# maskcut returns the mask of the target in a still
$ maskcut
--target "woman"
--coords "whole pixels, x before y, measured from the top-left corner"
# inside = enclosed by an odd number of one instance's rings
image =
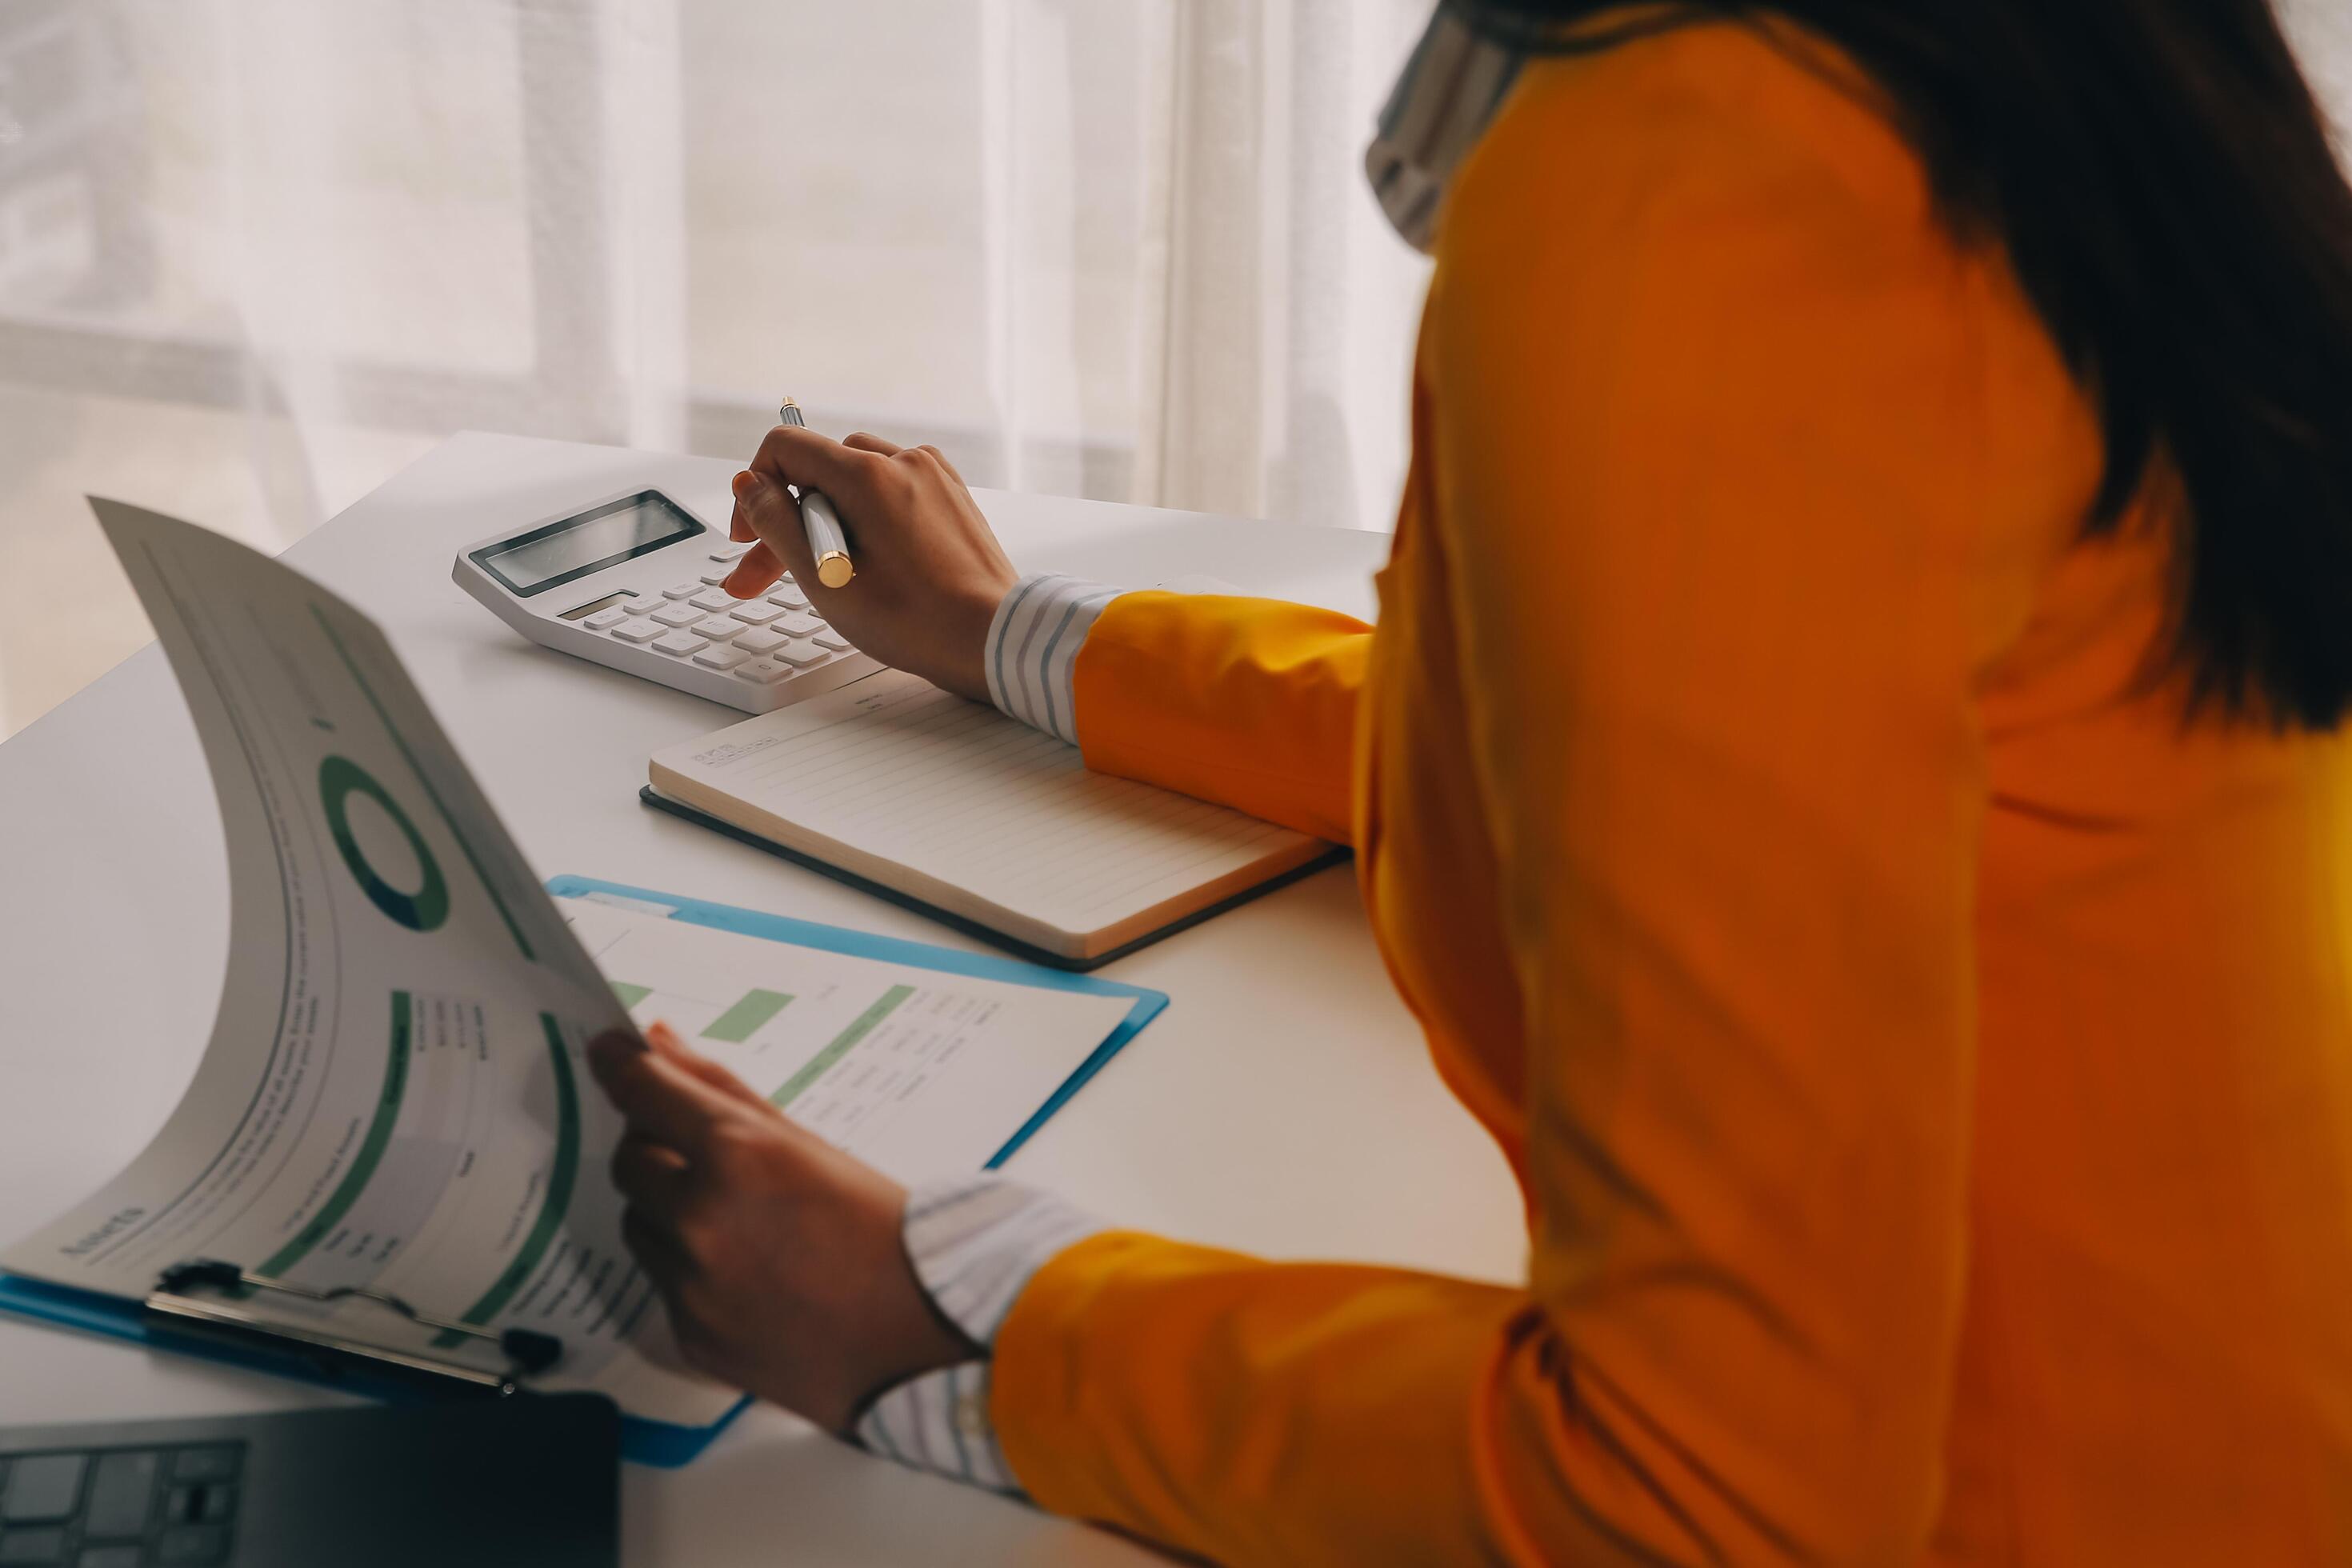
[[[1376,631],[1320,610],[1018,579],[938,454],[775,430],[739,484],[740,592],[810,565],[782,483],[819,484],[862,537],[861,576],[821,608],[880,658],[1025,718],[1056,712],[1089,763],[1353,842],[1372,924],[1446,1080],[1501,1142],[1526,1190],[1532,1261],[1517,1290],[1372,1268],[1279,1265],[1125,1232],[992,1180],[909,1195],[793,1130],[675,1044],[597,1058],[636,1131],[616,1161],[636,1244],[702,1365],[873,1446],[1207,1556],[1237,1561],[2310,1563],[2352,1552],[2352,764],[2338,731],[2352,685],[2352,202],[2263,0],[1860,0],[1618,7],[1495,1],[1434,30],[1390,120],[1434,165],[1388,172],[1391,207],[1440,220],[1412,397],[1414,452]],[[1517,81],[1449,180],[1453,147],[1520,48]]]

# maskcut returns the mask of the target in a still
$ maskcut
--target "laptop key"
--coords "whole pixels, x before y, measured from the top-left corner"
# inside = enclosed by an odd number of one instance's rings
[[[132,1451],[106,1453],[98,1458],[84,1518],[83,1539],[101,1541],[137,1537],[144,1533],[161,1467],[161,1453]]]
[[[66,1531],[62,1527],[49,1526],[32,1528],[11,1526],[0,1531],[0,1563],[15,1568],[20,1565],[61,1563],[66,1548]]]
[[[200,1507],[202,1521],[213,1523],[226,1523],[231,1521],[235,1513],[237,1489],[234,1484],[214,1482],[204,1489]]]
[[[86,1547],[75,1561],[75,1568],[142,1568],[144,1561],[142,1547],[135,1543]]]
[[[73,1514],[88,1464],[86,1456],[78,1453],[21,1456],[11,1468],[5,1492],[0,1492],[0,1521],[33,1523],[64,1520]]]
[[[172,1476],[173,1482],[184,1484],[234,1479],[238,1472],[241,1446],[217,1446],[181,1449],[174,1456]]]
[[[228,1542],[228,1531],[221,1526],[205,1524],[174,1526],[165,1531],[155,1543],[154,1561],[161,1564],[203,1564],[215,1563],[226,1557]]]

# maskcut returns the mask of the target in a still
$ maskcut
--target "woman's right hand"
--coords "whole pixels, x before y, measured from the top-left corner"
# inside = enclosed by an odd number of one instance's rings
[[[733,539],[756,542],[728,576],[725,590],[741,599],[758,596],[788,570],[816,612],[861,651],[979,702],[991,700],[982,660],[988,628],[1017,576],[959,474],[934,447],[902,447],[863,433],[838,443],[812,430],[781,426],[771,429],[749,468],[734,477]],[[856,574],[842,588],[826,588],[818,578],[798,508],[786,484],[822,490],[840,515]]]

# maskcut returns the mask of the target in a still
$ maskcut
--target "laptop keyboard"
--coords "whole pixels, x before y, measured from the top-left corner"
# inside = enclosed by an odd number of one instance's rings
[[[240,1442],[172,1447],[0,1454],[0,1568],[36,1564],[79,1568],[159,1568],[163,1565],[226,1563],[230,1559],[244,1447]]]

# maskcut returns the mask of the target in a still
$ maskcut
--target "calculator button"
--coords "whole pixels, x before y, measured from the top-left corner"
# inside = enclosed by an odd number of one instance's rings
[[[806,596],[796,587],[787,585],[779,588],[769,595],[767,602],[789,610],[807,610],[811,603]]]
[[[775,652],[773,658],[797,668],[805,668],[822,662],[830,656],[825,650],[820,649],[806,642],[793,641]]]
[[[618,625],[631,617],[630,611],[615,605],[584,618],[581,624],[589,629],[600,631],[608,629]]]
[[[697,635],[716,640],[728,641],[740,633],[740,624],[725,616],[713,616],[696,621],[689,629]]]
[[[783,617],[776,624],[778,629],[795,637],[803,637],[811,635],[824,628],[824,623],[805,614],[792,614]]]
[[[661,590],[662,595],[668,599],[687,599],[702,591],[702,584],[698,581],[690,581],[667,586]]]
[[[714,563],[730,563],[738,559],[749,550],[749,543],[730,543],[710,552],[710,558]]]
[[[654,641],[652,645],[658,651],[681,657],[696,653],[707,646],[706,639],[684,631],[672,631]]]
[[[785,645],[789,639],[782,634],[770,629],[753,628],[744,632],[734,639],[734,646],[746,649],[754,654],[767,654]]]
[[[704,584],[714,587],[723,584],[731,573],[731,569],[722,569],[704,574],[700,580]]]
[[[776,606],[753,601],[737,606],[730,612],[734,619],[741,623],[757,626],[765,626],[782,617],[786,612]]]
[[[754,656],[741,649],[724,645],[716,645],[694,655],[694,662],[706,668],[722,671],[730,669],[751,659]]]
[[[611,636],[633,644],[644,644],[660,636],[664,628],[654,621],[646,619],[635,619],[626,621],[612,629]]]
[[[812,639],[818,647],[835,651],[845,651],[852,646],[836,632],[828,629],[816,634]]]
[[[653,614],[651,618],[661,626],[674,628],[687,626],[703,618],[704,612],[687,603],[669,603]]]
[[[715,613],[728,611],[740,602],[735,597],[719,589],[712,588],[697,593],[688,602],[703,610]]]
[[[754,658],[738,668],[734,672],[738,678],[758,684],[772,685],[787,678],[792,672],[790,668],[771,658]]]

